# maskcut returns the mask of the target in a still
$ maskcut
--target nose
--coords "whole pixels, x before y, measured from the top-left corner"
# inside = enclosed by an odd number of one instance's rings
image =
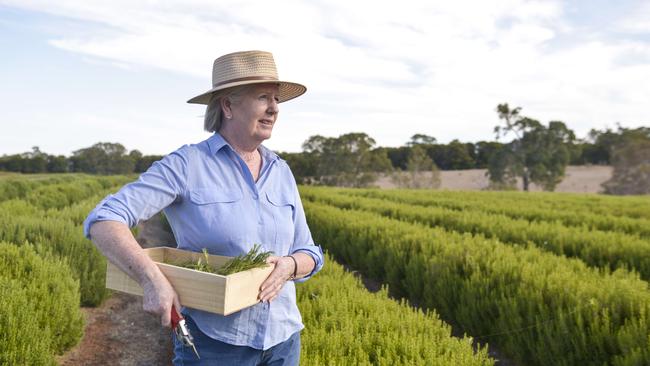
[[[271,98],[267,109],[267,113],[271,115],[276,114],[279,112],[279,108],[278,103],[275,99],[276,98]]]

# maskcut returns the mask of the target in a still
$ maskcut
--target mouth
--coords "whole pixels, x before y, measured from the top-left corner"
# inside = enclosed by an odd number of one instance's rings
[[[261,119],[257,121],[266,126],[273,126],[273,121],[268,119]]]

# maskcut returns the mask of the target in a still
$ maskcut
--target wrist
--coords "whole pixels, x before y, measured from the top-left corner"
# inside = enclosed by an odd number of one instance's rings
[[[297,260],[291,255],[287,255],[283,257],[287,257],[292,261],[293,265],[293,270],[288,279],[289,280],[293,280],[296,278],[297,274],[298,267]]]
[[[151,289],[158,289],[165,286],[169,283],[168,280],[160,270],[155,263],[145,270],[140,273],[139,283],[141,287],[145,288],[145,286]]]

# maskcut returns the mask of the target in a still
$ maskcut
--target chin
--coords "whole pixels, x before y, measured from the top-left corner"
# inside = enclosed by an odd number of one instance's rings
[[[257,133],[255,135],[256,140],[260,141],[264,141],[265,140],[270,139],[272,134],[271,131],[265,131]]]

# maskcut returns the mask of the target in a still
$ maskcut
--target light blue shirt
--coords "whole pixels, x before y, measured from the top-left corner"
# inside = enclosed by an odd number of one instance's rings
[[[234,256],[247,252],[256,243],[278,255],[302,252],[311,256],[316,264],[314,270],[306,277],[295,282],[304,281],[322,268],[324,260],[322,249],[313,242],[306,220],[294,177],[285,161],[263,146],[259,148],[262,158],[262,167],[256,183],[246,164],[220,134],[216,134],[197,144],[183,146],[154,164],[134,182],[125,185],[118,193],[104,198],[84,221],[84,234],[89,238],[89,228],[96,221],[118,221],[133,227],[141,220],[147,219],[163,209],[173,230],[179,248],[199,252],[206,247],[211,254]],[[292,334],[304,328],[297,305],[294,282],[288,281],[272,303],[260,303],[230,315],[224,316],[185,307],[182,312],[192,317],[203,332],[212,338],[234,345],[242,345],[265,350],[288,339]]]

